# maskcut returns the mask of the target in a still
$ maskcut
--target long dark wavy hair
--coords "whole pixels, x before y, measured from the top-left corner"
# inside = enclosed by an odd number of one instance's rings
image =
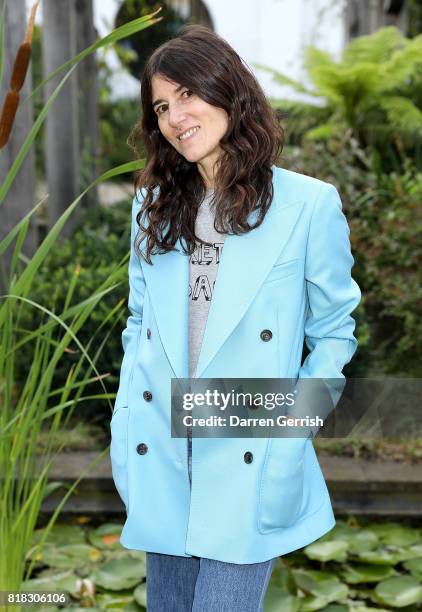
[[[236,52],[226,41],[204,26],[189,25],[183,27],[176,36],[156,49],[147,60],[141,79],[141,117],[130,133],[128,142],[139,158],[137,142],[143,142],[147,160],[145,167],[135,175],[135,193],[143,187],[146,193],[136,220],[140,228],[135,241],[136,252],[151,264],[151,254],[177,250],[175,244],[179,237],[183,251],[190,256],[195,251],[195,243],[209,244],[195,237],[195,220],[199,206],[205,194],[206,187],[195,163],[188,162],[162,135],[158,126],[158,118],[152,106],[152,76],[158,75],[186,87],[210,105],[224,109],[229,118],[227,131],[219,143],[222,152],[216,166],[214,181],[215,230],[224,233],[242,234],[251,231],[262,223],[273,199],[272,167],[284,147],[284,133],[274,110],[269,104],[262,89],[250,70]],[[257,208],[257,221],[252,226],[248,222],[248,215]],[[147,240],[146,256],[139,250],[142,241]],[[146,219],[146,226],[141,222]]]

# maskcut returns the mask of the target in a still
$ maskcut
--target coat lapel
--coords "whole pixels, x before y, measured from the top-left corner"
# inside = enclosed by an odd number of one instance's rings
[[[293,202],[278,208],[271,206],[262,224],[251,232],[237,236],[228,234],[223,248],[201,349],[198,361],[196,375],[200,377],[222,345],[237,325],[246,312],[276,260],[286,244],[302,208],[302,202]]]
[[[141,263],[155,316],[161,340],[165,351],[176,378],[185,378],[189,377],[188,356],[188,326],[189,304],[188,297],[189,275],[189,257],[184,254],[178,240],[176,246],[180,251],[173,251],[163,254],[156,254],[151,256],[152,266],[142,260]]]
[[[274,191],[274,199],[262,224],[257,228],[246,234],[240,235],[227,235],[225,239],[195,376],[200,377],[220,348],[244,315],[270,270],[285,246],[298,219],[303,206],[303,200],[283,201],[281,190],[277,180],[273,177]],[[189,273],[189,257],[184,254],[178,241],[176,245],[179,250],[160,255],[152,255],[153,266],[141,262],[162,342],[171,366],[177,378],[185,378],[189,377],[188,332],[189,300],[188,295]],[[250,223],[256,220],[256,210],[249,217]]]

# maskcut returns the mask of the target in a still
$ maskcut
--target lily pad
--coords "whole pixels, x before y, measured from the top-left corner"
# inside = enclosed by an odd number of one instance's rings
[[[94,546],[102,550],[125,550],[120,543],[120,537],[122,529],[122,524],[106,523],[95,529],[93,529],[88,532],[88,541]]]
[[[411,572],[414,577],[419,578],[417,577],[422,578],[422,557],[416,557],[418,558],[410,559],[408,560],[403,563],[404,568]]]
[[[357,555],[362,562],[377,565],[393,565],[413,557],[412,552],[404,548],[395,547],[390,549],[386,548],[381,548],[369,551],[365,551]]]
[[[313,594],[319,597],[325,598],[328,603],[335,601],[340,601],[347,597],[348,593],[348,589],[347,585],[339,581],[337,577],[333,576],[331,580],[323,581],[313,590]]]
[[[375,593],[377,597],[382,603],[395,607],[403,607],[422,602],[422,585],[418,580],[411,576],[396,576],[380,582],[375,588]]]
[[[422,541],[420,544],[419,542],[415,544],[408,547],[409,552],[410,552],[413,554],[413,558],[416,558],[422,556]]]
[[[308,558],[324,562],[332,560],[341,561],[346,561],[349,545],[346,541],[340,540],[332,540],[334,541],[318,542],[318,541],[305,547],[304,552]]]
[[[377,535],[372,530],[368,529],[362,529],[347,541],[349,542],[349,553],[357,553],[375,549],[379,546],[379,539]]]
[[[109,560],[94,570],[93,576],[95,583],[105,589],[113,591],[118,591],[134,587],[142,581],[146,574],[145,564],[140,560],[138,560],[128,555]]]
[[[79,579],[71,570],[59,572],[50,570],[49,571],[41,574],[36,578],[22,582],[21,587],[22,591],[64,591],[76,598],[78,591],[77,583]]]
[[[333,576],[331,572],[325,572],[317,570],[303,569],[292,569],[291,571],[296,587],[300,589],[305,593],[311,593],[316,587],[320,582],[332,580]]]
[[[126,554],[127,555],[144,563],[146,568],[146,553],[145,551],[135,550],[130,550],[124,549]]]
[[[139,607],[134,600],[133,594],[124,594],[106,593],[102,593],[97,595],[97,602],[101,610],[124,610],[127,612],[139,612],[140,608]]]
[[[144,582],[139,585],[136,588],[133,593],[135,601],[141,606],[146,609],[147,609],[147,593],[146,582]]]
[[[301,600],[300,612],[310,612],[318,610],[321,610],[327,606],[330,602],[330,600],[322,596],[317,596],[309,595],[305,597]]]
[[[70,544],[72,545],[60,546],[50,545],[42,551],[40,558],[43,562],[51,567],[64,568],[76,568],[85,565],[99,562],[103,557],[101,551],[94,547],[86,544]]]
[[[372,529],[368,528],[352,527],[343,522],[343,523],[338,524],[328,533],[318,540],[318,542],[325,541],[341,540],[349,543],[349,552],[355,553],[366,550],[370,550],[376,548],[379,543],[379,539],[376,533]]]
[[[347,564],[341,572],[342,579],[351,584],[356,584],[370,582],[378,582],[395,575],[395,570],[389,565],[373,565],[357,564],[351,565]]]
[[[413,528],[393,522],[387,522],[382,524],[372,526],[371,530],[375,532],[382,541],[383,543],[398,546],[409,546],[418,542],[421,538],[421,530]]]
[[[83,528],[74,525],[60,524],[56,524],[51,529],[46,539],[45,544],[55,544],[59,546],[64,545],[83,543],[85,542],[85,533]],[[45,532],[46,527],[35,530],[32,538],[31,545],[38,543]]]
[[[297,587],[307,595],[317,599],[322,607],[334,601],[342,601],[348,594],[348,586],[340,581],[337,576],[325,572],[321,572],[313,570],[298,570],[293,572]],[[316,602],[309,600],[306,605],[316,605]]]
[[[276,586],[272,586],[267,589],[264,601],[264,608],[265,612],[297,612],[300,610],[301,600],[297,597]]]
[[[276,566],[272,573],[269,585],[280,588],[285,591],[294,594],[296,591],[296,584],[293,576],[291,570],[286,567],[281,566]]]

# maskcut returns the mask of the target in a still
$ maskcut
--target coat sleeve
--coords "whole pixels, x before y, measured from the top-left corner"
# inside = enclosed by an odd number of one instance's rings
[[[128,405],[128,389],[131,375],[135,360],[139,336],[141,332],[143,313],[143,309],[145,290],[146,285],[139,258],[135,252],[134,245],[135,238],[139,227],[136,221],[136,216],[140,209],[141,203],[135,197],[132,206],[131,236],[130,243],[130,255],[128,268],[129,282],[129,289],[128,306],[130,314],[127,319],[126,326],[122,333],[123,358],[120,371],[119,386],[115,401],[114,412],[120,407]]]
[[[359,287],[351,275],[354,260],[349,239],[350,231],[337,189],[332,184],[324,183],[315,202],[311,218],[306,252],[305,273],[308,307],[305,322],[305,342],[310,351],[299,371],[295,394],[295,404],[288,409],[288,413],[294,416],[318,415],[325,419],[338,403],[346,382],[342,370],[351,359],[357,348],[358,343],[354,335],[355,322],[351,314],[360,302],[361,294]],[[309,436],[315,436],[321,426],[315,425],[306,430]]]

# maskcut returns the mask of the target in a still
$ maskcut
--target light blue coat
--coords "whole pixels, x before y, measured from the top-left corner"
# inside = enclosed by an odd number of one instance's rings
[[[188,308],[189,258],[181,250],[152,256],[153,267],[137,257],[132,247],[137,229],[135,218],[141,204],[133,200],[130,267],[129,317],[122,335],[124,354],[117,397],[111,422],[111,459],[114,483],[126,507],[127,515],[120,542],[126,548],[183,556],[196,556],[241,564],[261,562],[291,552],[318,539],[336,525],[329,494],[310,438],[192,438],[192,491],[189,487],[186,438],[172,438],[170,426],[171,378],[188,378]],[[197,368],[198,378],[343,378],[342,370],[357,349],[352,314],[362,295],[350,272],[354,262],[350,249],[349,229],[336,188],[326,182],[273,166],[274,199],[262,225],[247,234],[226,237]],[[260,335],[265,328],[273,331],[271,341],[263,341]],[[304,338],[310,352],[301,367]],[[254,454],[251,464],[244,461],[246,450]],[[139,454],[139,444],[147,445],[147,453]],[[146,390],[153,395],[149,402],[143,395]]]

